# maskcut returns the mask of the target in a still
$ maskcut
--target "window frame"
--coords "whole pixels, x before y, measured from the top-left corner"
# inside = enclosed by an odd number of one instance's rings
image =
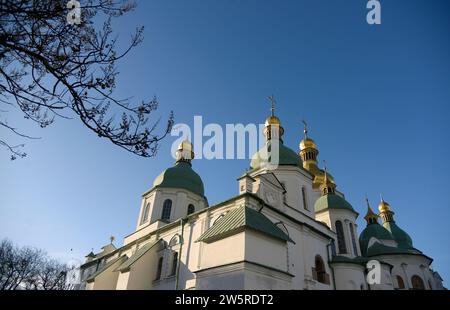
[[[172,200],[170,199],[165,199],[163,203],[162,211],[161,216],[161,220],[166,221],[170,221],[172,206]]]

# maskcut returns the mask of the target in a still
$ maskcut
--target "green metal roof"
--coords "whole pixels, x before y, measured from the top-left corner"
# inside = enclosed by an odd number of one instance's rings
[[[153,187],[176,188],[180,188],[188,190],[199,195],[203,197],[204,195],[204,186],[201,178],[192,168],[190,163],[179,161],[174,166],[169,168],[164,171],[154,180]]]
[[[368,224],[366,228],[361,232],[359,239],[360,247],[363,255],[365,255],[367,251],[367,247],[370,240],[373,237],[379,240],[394,240],[394,239],[390,232],[378,223],[374,223],[372,224]]]
[[[382,244],[378,242],[375,242],[374,244],[367,249],[367,254],[365,255],[369,257],[373,256],[391,254],[415,254],[415,253],[408,251],[408,250],[396,247],[387,246]]]
[[[388,230],[392,235],[393,236],[395,241],[398,243],[398,247],[406,249],[412,249],[413,245],[411,237],[403,230],[393,221],[389,221],[391,222],[387,222],[383,223],[384,228]]]
[[[369,260],[368,258],[359,256],[357,257],[351,258],[343,256],[333,256],[330,262],[331,263],[348,263],[352,264],[365,265]]]
[[[129,258],[129,259],[122,263],[119,267],[114,270],[122,272],[126,271],[138,260],[153,247],[158,244],[160,244],[161,239],[158,240],[154,241],[146,244],[142,247],[136,251],[136,253]]]
[[[315,210],[315,212],[318,212],[323,211],[327,209],[339,209],[348,210],[353,212],[356,213],[356,212],[350,204],[350,203],[345,200],[345,199],[338,195],[330,193],[331,194],[324,195],[319,198],[316,202],[314,206]]]
[[[90,282],[94,280],[95,278],[96,277],[108,269],[117,262],[121,260],[125,261],[126,257],[125,255],[113,259],[106,264],[101,268],[98,270],[93,274],[86,279],[87,282]]]
[[[295,166],[302,167],[301,160],[298,154],[291,149],[287,147],[280,141],[279,146],[279,160],[278,165],[290,165]],[[251,168],[257,169],[267,164],[267,155],[271,150],[272,141],[268,141],[258,152],[253,155],[251,162]]]
[[[197,241],[202,241],[207,242],[219,239],[222,237],[228,236],[243,231],[246,227],[260,232],[275,238],[285,241],[293,242],[291,238],[261,213],[251,208],[245,206],[241,206],[228,212],[225,216],[220,219],[211,227],[207,231],[203,233]]]

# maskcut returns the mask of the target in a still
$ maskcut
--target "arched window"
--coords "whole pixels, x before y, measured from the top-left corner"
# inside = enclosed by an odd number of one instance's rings
[[[417,275],[413,275],[415,276],[412,276],[411,281],[413,289],[418,290],[425,290],[425,286],[423,281],[421,277]]]
[[[195,206],[193,204],[189,204],[187,210],[187,215],[191,214],[195,212]]]
[[[177,268],[178,264],[178,252],[174,252],[173,254],[172,261],[172,266],[171,275],[175,275],[176,273]]]
[[[338,220],[339,221],[336,221],[335,225],[337,236],[338,244],[339,254],[346,254],[347,252],[345,240],[345,237],[342,222]]]
[[[313,270],[313,278],[319,282],[322,283],[327,283],[327,275],[325,270],[325,266],[323,260],[320,256],[321,255],[316,255],[315,260],[315,266]]]
[[[163,261],[163,257],[160,257],[158,260],[157,271],[155,280],[159,280],[161,277],[162,273]]]
[[[302,197],[303,208],[306,210],[310,210],[308,208],[306,196],[306,191],[305,187],[302,187],[301,191]]]
[[[356,240],[355,235],[355,225],[354,227],[353,223],[349,223],[349,227],[351,235],[352,241],[353,251],[355,256],[358,256],[358,252]]]
[[[398,275],[396,276],[398,287],[398,289],[405,289],[405,285],[402,277]]]
[[[172,205],[172,201],[169,199],[168,199],[164,201],[163,206],[162,214],[161,219],[164,220],[170,220],[171,209]]]
[[[144,208],[143,213],[141,220],[141,224],[145,223],[148,219],[149,211],[150,207],[150,203],[147,203]]]

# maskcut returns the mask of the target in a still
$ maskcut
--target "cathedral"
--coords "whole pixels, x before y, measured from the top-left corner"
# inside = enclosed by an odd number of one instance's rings
[[[319,150],[315,141],[308,136],[308,130],[305,125],[304,138],[300,141],[298,153],[283,144],[284,129],[279,118],[273,112],[265,121],[265,145],[251,158],[250,169],[237,179],[238,194],[225,201],[209,206],[202,179],[193,169],[194,149],[187,139],[178,146],[175,164],[164,171],[155,179],[151,188],[143,194],[135,231],[124,238],[123,245],[117,248],[111,243],[104,246],[99,253],[90,252],[81,268],[81,290],[221,290],[234,289],[280,290],[444,290],[442,277],[430,267],[433,259],[414,247],[412,238],[397,223],[393,207],[381,198],[377,214],[367,201],[365,216],[366,226],[358,237],[356,221],[359,214],[337,188],[335,179],[327,170],[318,166]],[[270,168],[266,155],[274,146],[278,149],[279,160],[276,169]],[[376,270],[368,268],[368,262],[377,261]],[[367,281],[371,272],[377,273],[373,281]]]

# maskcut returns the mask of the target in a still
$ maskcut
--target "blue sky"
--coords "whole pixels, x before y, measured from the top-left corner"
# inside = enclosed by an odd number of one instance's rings
[[[365,226],[363,218],[366,209],[364,199],[366,192],[376,209],[380,192],[395,210],[397,223],[413,237],[414,245],[436,260],[433,264],[447,282],[450,277],[449,225],[450,205],[447,194],[450,151],[449,147],[450,51],[450,6],[447,0],[382,1],[382,25],[369,27],[365,19],[367,1],[255,1],[202,1],[139,1],[137,10],[115,22],[115,28],[124,44],[135,26],[145,25],[145,41],[119,65],[120,76],[116,96],[133,96],[137,99],[157,96],[161,105],[155,116],[165,116],[174,109],[176,122],[192,124],[194,115],[202,115],[204,123],[262,123],[269,113],[268,95],[274,94],[278,102],[276,112],[285,127],[285,143],[296,151],[303,134],[301,120],[306,118],[310,125],[310,135],[319,145],[321,160],[326,159],[329,168],[347,199],[361,215],[358,221],[360,232]],[[166,139],[156,158],[139,158],[98,138],[77,121],[58,120],[50,128],[40,129],[11,112],[8,119],[30,134],[41,136],[40,140],[26,142],[27,159],[10,162],[6,152],[0,153],[0,238],[7,237],[21,245],[31,245],[44,248],[52,255],[66,259],[72,256],[81,257],[107,243],[110,235],[117,236],[116,244],[121,244],[123,237],[134,230],[140,206],[140,195],[150,188],[155,177],[174,162],[168,151],[175,138]],[[192,165],[202,177],[210,204],[215,204],[238,193],[236,178],[249,166],[249,160],[196,160]]]

